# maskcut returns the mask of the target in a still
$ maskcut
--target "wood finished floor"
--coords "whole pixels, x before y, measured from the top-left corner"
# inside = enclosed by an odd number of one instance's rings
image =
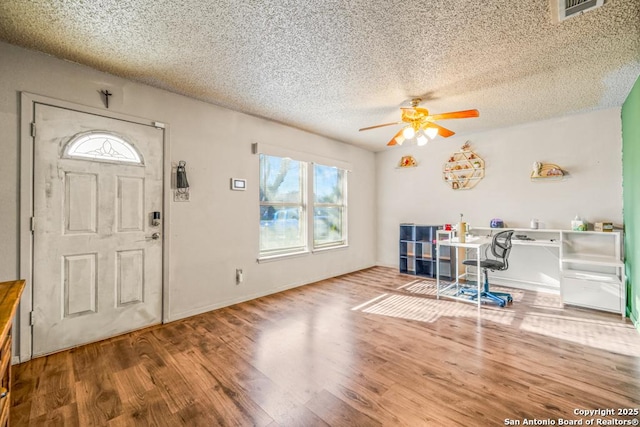
[[[505,425],[505,419],[593,419],[602,417],[574,416],[574,409],[640,408],[640,334],[618,315],[561,307],[556,296],[515,290],[513,305],[503,309],[434,299],[421,284],[397,289],[415,279],[388,268],[376,267],[163,325],[51,355],[14,366],[11,417],[12,426],[42,425],[77,426],[216,426],[378,426],[478,426]]]

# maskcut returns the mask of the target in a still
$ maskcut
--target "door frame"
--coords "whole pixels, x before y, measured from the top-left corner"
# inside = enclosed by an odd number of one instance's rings
[[[172,171],[170,159],[169,126],[160,122],[65,101],[26,92],[20,92],[20,190],[19,213],[19,275],[26,283],[13,327],[15,351],[12,360],[13,364],[24,362],[32,358],[32,328],[30,320],[33,307],[33,234],[31,230],[31,221],[34,211],[33,171],[35,149],[34,144],[35,139],[32,135],[32,124],[35,119],[35,105],[41,104],[80,112],[162,129],[163,149],[162,174],[163,172],[162,202],[164,217],[162,221],[162,271],[161,275],[162,303],[161,322],[165,323],[169,321],[170,305],[168,285],[169,281],[169,267],[170,227],[170,209],[168,192],[171,187],[171,175]]]

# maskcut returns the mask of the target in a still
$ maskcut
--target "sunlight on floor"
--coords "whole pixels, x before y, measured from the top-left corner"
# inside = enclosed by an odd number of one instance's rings
[[[561,299],[560,295],[556,294],[542,292],[538,292],[534,301],[533,306],[537,308],[552,309],[565,309]]]
[[[520,328],[525,331],[559,339],[569,342],[631,356],[636,356],[640,354],[640,336],[632,325],[615,322],[563,316],[552,314],[530,312],[525,315]]]
[[[478,309],[477,305],[464,303],[403,295],[391,295],[381,299],[379,297],[370,301],[369,304],[357,306],[353,309],[360,309],[362,312],[425,322],[433,322],[442,317],[463,317],[473,319],[479,319],[487,320],[506,325],[511,324],[516,313],[499,309]]]
[[[536,310],[518,314],[523,319],[519,324],[520,330],[576,344],[630,356],[637,356],[640,352],[640,336],[632,324],[622,321],[618,318],[610,320],[594,319],[558,314],[565,310],[560,295],[537,291],[532,306]],[[518,325],[515,321],[517,311],[486,305],[479,309],[475,304],[439,299],[435,299],[436,293],[435,281],[415,280],[397,288],[397,291],[406,293],[410,295],[388,293],[382,294],[351,309],[360,312],[431,323],[443,317],[453,317],[485,320],[504,325]],[[511,293],[515,302],[525,299],[526,291],[496,286],[495,290]]]
[[[417,280],[399,287],[398,289],[414,294],[437,296],[436,287],[436,283],[433,281],[421,280]],[[525,292],[517,289],[500,287],[501,286],[491,286],[490,290],[498,292],[506,292],[511,294],[514,302],[519,302],[524,298]],[[473,284],[472,288],[475,289],[477,285]]]

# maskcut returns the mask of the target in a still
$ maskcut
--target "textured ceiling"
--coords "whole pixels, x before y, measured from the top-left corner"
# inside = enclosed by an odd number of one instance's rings
[[[426,1],[394,0],[128,0],[51,0],[47,1],[5,0],[0,1],[0,40],[74,61],[106,72],[374,150],[382,150],[400,126],[357,132],[362,127],[400,120],[399,106],[407,106],[411,97],[423,96],[422,106],[435,113],[478,108],[481,118],[438,122],[460,135],[592,110],[621,106],[640,72],[640,0],[608,0],[603,7],[559,23],[553,22],[549,0]]]

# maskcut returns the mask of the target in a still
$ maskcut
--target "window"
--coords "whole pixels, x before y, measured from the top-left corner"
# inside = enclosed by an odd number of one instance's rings
[[[314,250],[346,245],[346,171],[335,167],[316,164],[309,167],[309,163],[288,158],[260,154],[260,257],[266,257],[308,252],[310,241]],[[310,205],[311,219],[307,213]]]
[[[307,249],[307,236],[305,200],[306,163],[290,159],[265,155],[260,154],[260,256],[266,256],[302,252]]]
[[[313,241],[314,248],[320,248],[346,244],[346,230],[344,219],[346,216],[345,193],[346,187],[346,171],[339,168],[315,164],[313,181],[314,183],[314,201],[313,205],[314,219],[313,228],[314,232]]]
[[[64,158],[78,158],[86,160],[90,159],[95,161],[125,163],[143,165],[143,161],[141,156],[134,146],[121,137],[117,135],[103,131],[93,131],[81,133],[75,136],[69,141],[65,147],[63,155]]]

